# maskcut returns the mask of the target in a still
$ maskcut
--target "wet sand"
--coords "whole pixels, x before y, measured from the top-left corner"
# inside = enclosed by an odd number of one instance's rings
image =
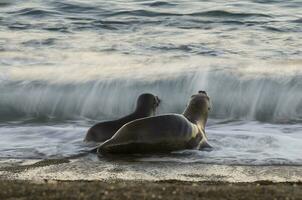
[[[161,181],[172,180],[196,182],[228,182],[232,183],[241,182],[272,181],[271,182],[302,182],[302,167],[296,166],[252,166],[220,165],[196,163],[160,162],[154,162],[131,159],[119,160],[112,160],[97,158],[94,154],[75,159],[62,159],[40,160],[27,160],[23,161],[17,160],[4,160],[0,162],[0,180],[19,180],[36,181],[49,180],[72,181],[84,180],[85,181],[97,181],[120,180],[135,181],[139,180],[144,181]]]
[[[276,183],[266,182],[244,183],[236,183],[206,182],[187,182],[174,180],[157,182],[153,181],[129,181],[119,180],[107,182],[101,181],[45,181],[42,183],[36,183],[28,181],[6,181],[2,180],[0,183],[0,199],[86,199],[243,199],[247,200],[252,199],[302,199],[302,183]]]

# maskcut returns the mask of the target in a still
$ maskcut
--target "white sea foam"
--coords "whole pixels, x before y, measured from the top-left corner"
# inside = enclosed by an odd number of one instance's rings
[[[229,123],[210,121],[206,131],[208,135],[210,144],[214,147],[211,151],[204,151],[190,150],[175,152],[171,154],[156,156],[140,156],[136,159],[140,161],[167,162],[202,163],[244,165],[302,165],[302,160],[300,156],[302,149],[302,129],[301,125],[286,124],[280,125],[255,122],[227,122]],[[89,145],[83,143],[84,136],[90,124],[69,123],[58,125],[25,125],[21,126],[16,124],[0,128],[1,133],[0,152],[0,157],[5,158],[45,158],[60,158],[73,156],[81,153],[86,152],[90,149]]]

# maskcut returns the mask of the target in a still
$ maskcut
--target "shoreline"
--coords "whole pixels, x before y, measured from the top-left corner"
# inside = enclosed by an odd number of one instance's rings
[[[0,160],[0,180],[17,180],[40,181],[47,180],[70,181],[106,181],[110,180],[141,181],[162,181],[173,180],[195,182],[227,182],[231,183],[248,182],[252,183],[257,181],[280,182],[302,182],[302,166],[249,166],[227,165],[220,165],[196,163],[159,162],[144,161],[138,160],[111,160],[99,158],[93,154],[75,159],[58,159],[36,160]]]

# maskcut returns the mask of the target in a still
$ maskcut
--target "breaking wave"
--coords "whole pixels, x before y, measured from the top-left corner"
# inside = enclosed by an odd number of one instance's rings
[[[137,96],[141,93],[146,92],[150,92],[159,96],[162,100],[162,104],[159,109],[159,113],[175,112],[180,113],[183,111],[190,96],[194,93],[201,89],[206,90],[211,98],[213,109],[210,117],[214,118],[231,120],[236,119],[253,120],[284,123],[302,120],[302,76],[299,74],[293,74],[289,76],[270,76],[265,74],[246,76],[252,72],[241,74],[239,71],[212,69],[210,70],[202,70],[195,72],[189,72],[185,74],[174,74],[163,79],[159,76],[148,80],[148,77],[130,78],[124,77],[111,79],[93,80],[82,82],[59,83],[42,80],[34,80],[2,81],[0,88],[0,109],[1,119],[27,117],[70,119],[77,119],[81,118],[98,119],[106,119],[116,117],[130,112],[134,109]]]

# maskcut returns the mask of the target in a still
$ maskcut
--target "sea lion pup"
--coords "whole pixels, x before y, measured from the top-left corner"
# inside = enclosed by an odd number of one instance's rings
[[[114,136],[98,147],[97,152],[100,154],[115,154],[138,153],[162,153],[185,149],[199,149],[203,147],[210,147],[207,141],[207,137],[205,133],[205,128],[210,108],[210,100],[205,91],[199,91],[199,94],[192,95],[188,105],[183,114],[171,114],[142,118],[128,123],[118,130]]]
[[[119,119],[111,121],[107,121],[96,124],[89,129],[84,140],[84,141],[89,142],[91,141],[96,142],[103,142],[111,138],[121,127],[127,123],[137,119],[146,117],[154,115],[157,107],[159,106],[160,100],[157,96],[152,95],[154,94],[147,93],[143,93],[145,94],[142,94],[138,97],[135,111],[131,114]]]

